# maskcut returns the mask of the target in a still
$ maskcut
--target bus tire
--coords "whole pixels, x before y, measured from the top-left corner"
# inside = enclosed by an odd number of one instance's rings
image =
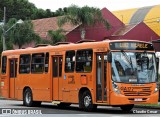
[[[124,105],[120,106],[121,110],[124,111],[129,112],[134,106],[134,104],[130,104],[132,105]]]
[[[26,106],[30,107],[34,105],[33,99],[32,92],[30,88],[27,88],[24,92],[23,100],[23,104]]]
[[[97,105],[94,105],[92,101],[92,97],[90,91],[88,90],[86,91],[82,94],[82,95],[80,103],[81,103],[80,106],[81,104],[81,108],[85,111],[92,111],[96,109],[97,107]]]

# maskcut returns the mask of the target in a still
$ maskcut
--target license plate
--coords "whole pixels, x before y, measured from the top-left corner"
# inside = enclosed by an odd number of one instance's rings
[[[134,101],[142,101],[142,98],[135,98]]]

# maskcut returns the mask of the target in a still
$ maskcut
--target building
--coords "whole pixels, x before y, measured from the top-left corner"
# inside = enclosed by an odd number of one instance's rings
[[[150,7],[140,8],[140,10],[136,9],[126,10],[111,12],[106,8],[104,8],[101,10],[104,18],[107,19],[110,24],[112,28],[109,30],[105,29],[104,25],[103,24],[99,24],[93,27],[86,27],[86,39],[88,39],[98,41],[106,39],[126,39],[141,40],[149,42],[150,41],[155,41],[159,39],[160,39],[160,37],[159,32],[156,32],[155,27],[154,25],[151,29],[150,24],[158,25],[159,25],[156,18],[156,21],[153,21],[153,19],[147,20],[144,18],[150,17],[146,15],[150,10],[155,11],[154,9],[156,9],[160,8],[160,6],[154,6],[157,8]],[[48,30],[54,30],[54,31],[58,29],[57,21],[58,17],[53,17],[51,18],[47,18],[34,20],[32,21],[33,23],[35,32],[42,38],[47,40],[51,38],[48,35]],[[70,24],[66,23],[62,28],[66,31],[65,34],[67,38],[67,41],[72,42],[76,42],[80,40],[81,40],[80,33],[80,25],[78,26],[74,26]],[[160,48],[158,48],[159,43],[157,44],[155,44],[156,50],[160,51]],[[140,15],[140,17],[138,20],[138,15]],[[147,23],[146,21],[148,21],[148,25]]]
[[[118,29],[123,26],[125,25],[107,9],[105,8],[104,7],[101,11],[104,18],[108,20],[108,21],[111,25],[112,28],[109,30],[106,29],[104,25],[100,24],[93,27],[86,27],[86,38],[89,39],[99,41],[104,39],[104,37],[106,37],[112,34]],[[54,31],[58,29],[59,28],[57,24],[58,17],[53,17],[51,18],[47,18],[34,20],[32,21],[34,26],[34,30],[41,38],[45,39],[49,39],[48,34],[48,30],[54,30]],[[74,26],[68,23],[62,27],[66,31],[65,35],[67,36],[67,41],[72,42],[76,42],[80,40],[81,39],[80,34],[80,26]]]
[[[111,12],[120,20],[125,24],[138,24],[139,22],[143,22],[157,34],[160,36],[160,12],[159,14],[160,9],[160,5],[156,5],[154,6],[150,6],[139,8],[128,9],[124,10],[115,11]]]

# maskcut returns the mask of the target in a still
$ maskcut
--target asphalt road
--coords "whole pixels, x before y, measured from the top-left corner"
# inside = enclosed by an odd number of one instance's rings
[[[6,100],[0,100],[0,117],[12,116],[13,117],[19,117],[23,116],[24,117],[28,117],[28,114],[30,114],[29,117],[37,117],[37,113],[38,115],[38,117],[44,117],[44,116],[48,117],[52,116],[53,117],[53,115],[57,117],[76,117],[74,116],[81,117],[104,117],[108,116],[115,117],[119,117],[130,116],[135,117],[133,116],[140,117],[138,116],[145,117],[151,117],[149,116],[159,117],[160,111],[160,109],[156,109],[138,108],[133,108],[129,113],[125,113],[121,111],[121,109],[117,107],[100,106],[99,105],[97,110],[93,112],[87,112],[81,111],[78,107],[78,105],[71,105],[70,107],[64,108],[60,108],[57,106],[50,103],[42,103],[41,107],[26,107],[22,105],[22,101]]]

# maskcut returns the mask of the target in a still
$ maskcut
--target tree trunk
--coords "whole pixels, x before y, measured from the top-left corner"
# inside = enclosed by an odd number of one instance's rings
[[[81,31],[81,38],[82,40],[86,38],[85,37],[86,32],[84,28],[82,28]]]

